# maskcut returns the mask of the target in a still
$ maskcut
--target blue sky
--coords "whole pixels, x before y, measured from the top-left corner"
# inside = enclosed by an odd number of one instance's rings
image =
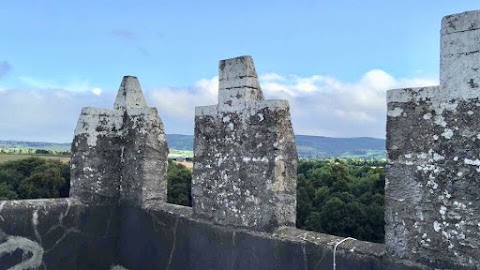
[[[376,0],[320,1],[307,0],[283,1],[44,1],[3,1],[0,5],[0,111],[0,139],[70,142],[81,107],[110,107],[123,75],[134,75],[139,77],[149,105],[158,107],[168,133],[193,134],[193,112],[195,106],[215,104],[216,100],[218,60],[243,55],[253,55],[266,97],[289,99],[291,106],[295,133],[341,137],[373,136],[381,138],[385,136],[385,91],[390,88],[436,84],[438,79],[440,24],[442,16],[478,8],[478,1],[425,0],[383,1]]]

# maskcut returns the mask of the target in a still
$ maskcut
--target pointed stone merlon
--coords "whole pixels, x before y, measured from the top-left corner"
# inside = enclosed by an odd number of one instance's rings
[[[446,98],[453,97],[462,97],[477,98],[480,87],[480,11],[469,11],[444,17],[442,21],[441,39],[440,78],[440,84],[442,95],[446,95]]]
[[[192,188],[193,206],[195,215],[219,224],[243,227],[261,231],[268,231],[279,226],[294,226],[296,218],[296,178],[297,156],[288,102],[284,100],[264,100],[251,57],[244,56],[220,61],[219,70],[219,102],[216,106],[196,107],[194,164]]]
[[[219,88],[218,103],[220,109],[231,110],[235,110],[235,107],[240,106],[244,106],[244,104],[258,100],[263,100],[263,96],[254,65],[253,60],[250,56],[243,56],[232,59],[222,60],[219,63]]]
[[[476,11],[444,17],[442,24],[441,77],[440,86],[391,90],[387,94],[387,140],[388,162],[386,170],[385,197],[385,242],[390,252],[397,257],[426,264],[432,269],[476,269],[480,264],[479,250],[480,246],[480,158],[480,89],[475,85],[479,82],[480,46],[480,12]]]
[[[137,78],[132,76],[125,76],[123,79],[119,89],[117,95],[114,105],[114,109],[117,110],[124,111],[129,109],[142,108],[146,108],[147,106],[140,84]]]
[[[71,175],[71,197],[77,197],[86,203],[103,204],[122,204],[147,208],[166,201],[166,177],[168,149],[162,122],[158,115],[156,108],[147,107],[140,85],[136,77],[125,76],[121,84],[113,110],[90,108],[83,108],[75,132],[72,148]]]

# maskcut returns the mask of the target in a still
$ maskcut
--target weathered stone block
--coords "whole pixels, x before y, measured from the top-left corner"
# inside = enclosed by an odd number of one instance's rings
[[[471,11],[445,17],[442,22],[440,69],[440,88],[442,88],[441,95],[447,97],[470,98],[476,98],[480,89],[480,78],[479,74],[480,62],[480,12],[476,11]]]
[[[442,29],[441,31],[442,35],[458,32],[464,32],[474,30],[480,28],[480,13],[477,11],[467,11],[462,13],[445,16],[442,20]]]
[[[269,230],[278,226],[295,226],[296,206],[296,175],[297,155],[291,123],[288,102],[281,100],[264,100],[252,60],[249,56],[220,61],[220,80],[219,103],[215,106],[197,107],[195,121],[195,151],[192,192],[194,211],[197,216],[222,224],[251,228],[255,230]]]
[[[166,177],[168,149],[163,125],[156,109],[147,107],[140,85],[136,77],[125,76],[122,81],[113,110],[90,108],[84,108],[78,122],[72,147],[72,160],[71,171],[72,179],[71,196],[80,198],[83,202],[132,205],[142,207],[151,207],[156,204],[166,201]]]
[[[480,199],[480,124],[477,119],[480,114],[480,93],[475,85],[479,80],[478,64],[480,59],[478,54],[480,33],[477,29],[480,24],[480,12],[469,12],[446,17],[443,21],[441,63],[441,83],[439,87],[392,90],[387,95],[388,106],[387,121],[387,140],[388,160],[385,193],[386,244],[390,252],[398,257],[427,264],[434,268],[475,269],[480,265],[480,214],[479,210]]]

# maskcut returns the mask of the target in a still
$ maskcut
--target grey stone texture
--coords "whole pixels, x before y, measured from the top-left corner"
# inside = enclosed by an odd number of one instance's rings
[[[480,89],[480,81],[478,76],[480,65],[480,15],[479,11],[469,11],[444,17],[442,21],[441,41],[440,72],[440,87],[442,88],[441,95],[447,97],[451,96],[467,98],[476,98]]]
[[[158,209],[143,210],[130,207],[123,207],[120,212],[120,220],[125,221],[120,224],[119,264],[129,269],[155,270],[160,269],[181,270],[185,269],[198,270],[248,270],[252,269],[263,270],[304,270],[333,269],[333,249],[334,245],[345,238],[307,231],[291,227],[281,227],[269,233],[253,231],[249,229],[236,228],[229,226],[217,225],[207,221],[195,218],[191,208],[166,204]],[[365,270],[397,270],[432,269],[425,266],[393,258],[386,251],[385,245],[360,241],[348,241],[336,247],[336,270],[350,269]]]
[[[218,224],[246,227],[254,230],[267,231],[279,226],[294,226],[296,215],[296,177],[297,155],[288,102],[284,100],[264,100],[252,58],[247,56],[219,61],[219,93],[217,105],[196,108],[195,122],[194,161],[192,188],[193,207],[195,215]]]
[[[192,208],[168,204],[162,204],[154,209],[144,209],[133,206],[121,206],[83,204],[78,199],[63,199],[33,200],[0,202],[0,269],[99,270],[115,269],[150,270],[164,269],[169,270],[219,270],[270,269],[281,270],[332,269],[333,257],[333,246],[344,238],[285,227],[280,228],[271,233],[261,233],[248,230],[216,225],[206,221],[194,218]],[[394,259],[385,252],[385,245],[358,241],[348,241],[338,246],[335,256],[338,270],[343,269],[373,270],[430,269],[420,265]]]
[[[77,198],[86,203],[103,204],[119,204],[134,205],[140,207],[150,207],[166,201],[167,184],[166,177],[168,149],[163,125],[156,108],[148,107],[137,78],[125,75],[120,86],[114,106],[114,110],[91,108],[83,108],[75,132],[72,148],[71,177],[71,196]]]
[[[450,269],[478,269],[480,262],[480,126],[478,119],[480,113],[480,89],[477,84],[480,80],[479,64],[480,34],[480,12],[475,11],[444,17],[442,24],[442,38],[440,86],[411,89],[390,90],[387,95],[388,106],[387,119],[387,143],[388,159],[385,193],[386,244],[390,252],[397,257],[426,264],[433,268]]]
[[[109,269],[111,265],[115,263],[118,238],[118,208],[105,205],[86,206],[77,199],[63,199],[26,200],[20,201],[0,201],[0,269],[16,270],[25,269],[57,269],[61,270],[68,269],[76,270]]]
[[[387,141],[388,159],[385,188],[386,230],[385,245],[352,240],[343,243],[333,252],[334,247],[344,238],[291,228],[295,224],[297,156],[287,101],[264,100],[252,60],[247,56],[220,61],[219,105],[196,108],[195,127],[195,159],[192,191],[194,208],[165,204],[166,190],[167,148],[163,126],[155,108],[148,108],[136,77],[124,77],[113,110],[83,108],[75,133],[72,149],[72,198],[42,200],[0,201],[0,269],[231,269],[331,269],[334,255],[339,269],[456,269],[480,269],[480,153],[480,97],[478,64],[480,32],[480,10],[445,17],[442,23],[442,42],[440,86],[391,90],[387,94]]]

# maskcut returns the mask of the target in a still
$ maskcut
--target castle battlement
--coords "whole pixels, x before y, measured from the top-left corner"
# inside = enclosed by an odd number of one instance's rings
[[[387,143],[388,159],[385,188],[385,245],[295,229],[297,155],[288,102],[284,100],[269,100],[264,98],[252,58],[245,56],[219,61],[219,104],[195,108],[195,124],[194,161],[192,185],[193,208],[166,203],[167,182],[166,177],[168,148],[161,119],[156,109],[148,106],[137,78],[130,76],[123,77],[113,109],[83,108],[75,130],[72,148],[71,179],[71,198],[13,201],[0,201],[0,269],[160,269],[170,270],[197,269],[331,269],[334,264],[339,269],[478,269],[480,265],[480,125],[477,120],[480,113],[480,10],[446,16],[442,22],[440,86],[390,90],[387,94]]]

